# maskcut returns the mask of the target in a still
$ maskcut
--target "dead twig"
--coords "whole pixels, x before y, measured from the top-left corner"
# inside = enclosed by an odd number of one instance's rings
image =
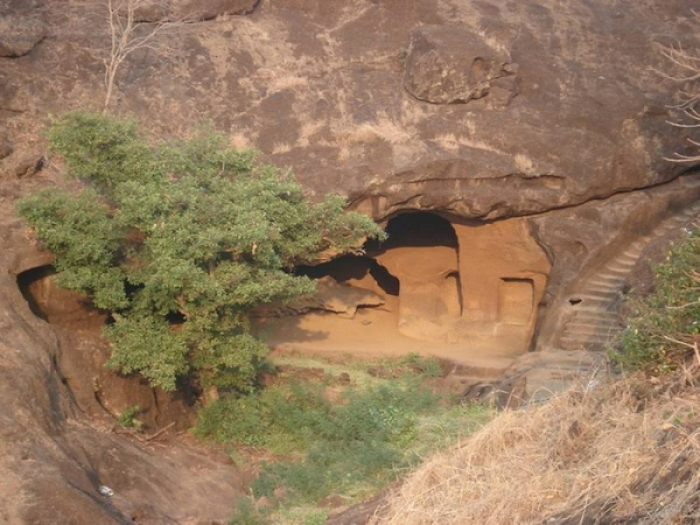
[[[175,424],[175,422],[171,422],[171,423],[167,425],[157,432],[149,436],[144,437],[143,441],[147,441],[145,442],[151,441],[156,439],[165,433],[168,429],[172,428]]]
[[[106,91],[103,109],[103,113],[107,113],[112,100],[117,73],[124,62],[134,51],[141,49],[155,49],[154,42],[157,36],[163,31],[185,23],[185,20],[166,20],[149,23],[138,21],[136,17],[138,8],[145,4],[144,0],[106,0],[107,16],[110,32],[111,44],[108,56],[104,61],[105,71],[105,76],[104,80]],[[140,28],[146,28],[145,34]]]
[[[162,436],[166,432],[175,425],[175,421],[170,423],[158,431],[153,434],[149,435],[140,435],[132,430],[124,428],[120,426],[115,426],[112,430],[112,432],[118,435],[124,435],[132,438],[140,442],[145,443],[155,440]]]

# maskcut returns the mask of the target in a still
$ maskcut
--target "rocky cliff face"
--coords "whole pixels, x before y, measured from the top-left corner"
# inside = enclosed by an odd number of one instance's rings
[[[421,298],[427,288],[458,328],[483,316],[523,326],[517,335],[523,351],[539,340],[541,348],[557,346],[562,314],[578,282],[664,219],[698,199],[700,187],[684,166],[663,161],[670,152],[685,150],[684,131],[668,126],[667,104],[674,100],[674,87],[650,69],[665,67],[655,45],[676,42],[695,44],[686,0],[532,2],[477,0],[237,0],[231,1],[144,3],[137,17],[144,33],[160,20],[188,20],[160,32],[152,45],[133,52],[118,71],[112,112],[139,120],[158,136],[185,135],[196,122],[207,121],[228,133],[235,145],[257,147],[268,161],[291,167],[312,196],[332,191],[346,195],[352,207],[387,223],[407,212],[427,211],[451,222],[457,239],[438,268],[432,259],[420,264],[434,271],[429,283],[416,282],[416,272],[398,252],[377,253],[377,259],[403,276],[411,292],[403,298],[404,333],[425,332]],[[0,488],[0,516],[12,523],[125,523],[140,508],[143,523],[173,523],[197,515],[195,497],[174,506],[167,494],[188,490],[180,471],[154,464],[152,473],[115,474],[116,464],[136,465],[158,455],[84,425],[81,413],[105,409],[90,380],[100,374],[94,345],[87,350],[94,365],[80,365],[79,344],[36,317],[18,288],[17,275],[51,263],[31,242],[12,210],[17,196],[57,183],[57,161],[47,154],[41,131],[52,116],[73,108],[102,108],[104,69],[109,34],[105,1],[0,0],[0,268],[0,311],[1,337],[0,381],[3,397],[0,464],[7,475]],[[141,479],[141,494],[108,501],[95,488],[108,477]],[[237,489],[230,480],[211,492],[224,500]],[[482,227],[500,233],[501,244],[485,241]],[[213,464],[214,477],[227,475],[224,466]],[[409,259],[426,247],[414,240]],[[49,502],[62,512],[49,519]],[[47,282],[29,285],[48,294]],[[109,383],[113,392],[134,387]],[[210,507],[212,520],[224,511]]]

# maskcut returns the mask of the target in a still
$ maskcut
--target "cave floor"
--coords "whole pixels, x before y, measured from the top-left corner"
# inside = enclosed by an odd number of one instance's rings
[[[359,308],[353,318],[346,318],[331,313],[313,311],[302,315],[278,317],[260,323],[257,330],[260,337],[264,339],[274,351],[282,353],[290,352],[330,357],[347,356],[358,358],[386,358],[414,353],[445,359],[461,364],[489,368],[505,368],[518,356],[523,353],[520,349],[522,345],[520,333],[501,333],[497,336],[491,335],[474,335],[455,343],[444,341],[424,341],[401,334],[397,327],[397,313],[379,308]]]

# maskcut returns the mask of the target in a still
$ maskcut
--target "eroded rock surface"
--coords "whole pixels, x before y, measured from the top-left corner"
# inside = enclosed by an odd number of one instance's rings
[[[400,351],[424,351],[434,339],[473,334],[473,327],[516,331],[519,353],[538,337],[545,344],[557,340],[559,309],[580,280],[668,216],[687,207],[700,196],[696,175],[662,159],[672,151],[687,152],[686,130],[668,127],[668,106],[676,87],[651,71],[665,67],[654,45],[682,38],[687,48],[697,43],[687,0],[650,0],[642,2],[584,1],[499,2],[486,0],[210,0],[203,2],[179,0],[163,11],[146,2],[137,17],[144,32],[160,21],[187,18],[193,22],[160,32],[150,46],[135,50],[118,70],[112,112],[138,119],[158,137],[185,136],[196,121],[209,120],[237,145],[257,147],[266,159],[292,168],[312,197],[332,191],[347,196],[352,207],[386,223],[410,211],[431,212],[450,219],[456,239],[447,243],[379,249],[364,260],[361,272],[343,282],[375,293],[329,307],[349,314],[361,303],[384,297],[382,309],[361,308],[354,314],[352,332],[376,344],[386,325],[412,334],[391,340]],[[12,212],[17,196],[56,184],[59,164],[47,154],[41,129],[51,116],[76,108],[102,109],[104,66],[110,35],[102,2],[54,2],[47,0],[0,0],[0,129],[8,132],[0,138],[0,390],[4,402],[0,414],[0,519],[13,523],[186,523],[209,519],[224,521],[237,486],[235,469],[197,455],[173,457],[156,448],[148,450],[87,421],[85,413],[102,421],[138,400],[162,415],[151,422],[156,428],[178,415],[166,411],[173,401],[95,371],[107,356],[90,338],[50,326],[36,317],[17,286],[16,275],[50,263]],[[555,352],[517,362],[506,376],[520,392],[538,388],[557,367]],[[113,485],[117,496],[107,501],[96,492],[99,484]],[[65,304],[49,313],[65,319],[78,312]],[[455,359],[482,348],[456,346]]]
[[[165,2],[158,0],[143,0],[136,3],[136,8],[134,14],[135,19],[140,22],[157,23],[165,20],[173,22],[182,21],[205,21],[228,15],[244,15],[252,13],[262,0],[172,0]]]
[[[435,104],[467,103],[471,100],[484,97],[494,92],[489,101],[499,105],[507,105],[517,93],[517,64],[513,64],[511,58],[505,48],[494,43],[490,46],[488,40],[477,34],[461,28],[438,26],[422,26],[411,32],[405,65],[406,70],[404,84],[407,91],[418,99]]]
[[[150,524],[172,524],[226,522],[234,499],[242,494],[241,474],[223,454],[203,450],[185,436],[176,436],[177,422],[185,420],[171,397],[157,395],[137,378],[120,378],[102,367],[105,357],[98,338],[88,336],[103,323],[104,313],[86,314],[79,296],[56,288],[48,278],[51,258],[35,246],[29,231],[12,213],[18,189],[32,183],[13,179],[0,185],[0,268],[0,395],[3,403],[0,412],[0,522],[11,524],[45,524],[78,525],[139,523]],[[115,420],[123,409],[137,403],[144,405],[143,419],[148,428],[142,436],[131,437]],[[23,295],[16,276],[38,269],[25,283],[35,299]],[[98,488],[103,484],[115,492],[112,497],[101,495]],[[168,430],[150,442],[147,438],[166,426]],[[31,302],[41,303],[43,310],[33,312]],[[102,394],[109,405],[101,407],[98,396]],[[59,324],[50,324],[40,316]]]
[[[271,160],[291,167],[311,192],[339,191],[349,197],[354,206],[379,218],[408,209],[440,209],[464,217],[492,219],[538,213],[664,182],[676,176],[683,168],[663,161],[664,153],[685,148],[682,131],[667,127],[667,105],[675,88],[649,69],[664,67],[652,41],[670,42],[682,35],[691,40],[687,1],[632,3],[623,9],[611,2],[573,2],[564,7],[552,0],[532,4],[442,0],[319,2],[314,0],[268,1],[260,4],[251,16],[212,19],[163,32],[151,48],[135,51],[119,70],[114,112],[140,117],[157,132],[184,134],[198,120],[209,119],[239,144],[257,147]],[[15,136],[34,133],[47,114],[99,102],[103,95],[103,53],[109,34],[102,7],[40,2],[52,37],[32,52],[32,60],[1,59],[0,107],[14,110],[0,117],[13,126]],[[415,98],[405,87],[407,77],[422,79],[412,91],[429,94],[428,86],[441,85],[435,100],[471,99],[467,104],[435,104]],[[442,64],[419,75],[416,66],[429,55]],[[225,2],[211,12],[228,12],[233,9]],[[467,54],[465,58],[451,52],[452,43]],[[442,75],[430,82],[429,71]]]
[[[0,57],[16,58],[29,54],[47,35],[47,28],[45,23],[41,20],[35,17],[29,18],[25,16],[13,15],[0,16]]]

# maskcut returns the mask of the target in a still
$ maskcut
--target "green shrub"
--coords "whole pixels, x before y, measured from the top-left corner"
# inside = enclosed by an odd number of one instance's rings
[[[443,373],[442,368],[439,362],[436,358],[423,356],[414,353],[410,353],[398,359],[399,365],[403,366],[426,377],[441,377]]]
[[[255,507],[250,499],[246,498],[241,500],[234,508],[234,510],[229,520],[229,525],[271,525],[268,516],[263,512],[255,508]]]
[[[665,261],[655,267],[655,292],[644,298],[629,302],[630,312],[627,321],[628,326],[621,335],[618,344],[611,354],[612,358],[623,367],[658,372],[668,371],[680,365],[692,349],[693,344],[700,340],[700,302],[698,294],[700,287],[700,238],[697,231],[691,231],[685,239],[671,248]]]
[[[231,148],[224,137],[205,129],[186,141],[149,146],[133,123],[88,113],[72,113],[57,122],[48,133],[52,149],[63,156],[72,174],[86,181],[84,189],[74,194],[53,189],[23,199],[18,206],[19,213],[33,226],[42,242],[56,256],[57,281],[60,285],[88,295],[96,306],[111,312],[115,321],[105,332],[113,347],[109,367],[126,373],[141,372],[154,386],[173,391],[178,377],[194,375],[203,387],[251,391],[266,354],[267,346],[250,334],[248,317],[250,310],[261,303],[287,300],[315,289],[312,282],[289,271],[294,265],[314,260],[321,252],[341,253],[361,243],[368,236],[384,236],[376,224],[361,214],[344,212],[345,201],[331,194],[317,203],[308,202],[301,187],[286,173],[255,161],[255,154]]]
[[[256,496],[273,497],[275,489],[283,486],[288,492],[288,498],[300,504],[312,504],[331,493],[338,492],[353,495],[365,487],[377,488],[394,478],[399,469],[412,464],[416,456],[403,454],[416,438],[418,417],[435,411],[443,398],[421,385],[422,376],[405,377],[361,388],[348,388],[336,404],[331,404],[325,397],[325,385],[294,383],[284,386],[273,386],[250,396],[224,398],[201,409],[195,432],[200,436],[238,444],[266,447],[277,453],[296,453],[298,458],[266,464],[252,489]]]
[[[141,431],[143,424],[141,420],[136,417],[141,411],[141,407],[137,404],[129,407],[119,416],[118,421],[120,425],[126,428],[131,429],[137,432]]]

